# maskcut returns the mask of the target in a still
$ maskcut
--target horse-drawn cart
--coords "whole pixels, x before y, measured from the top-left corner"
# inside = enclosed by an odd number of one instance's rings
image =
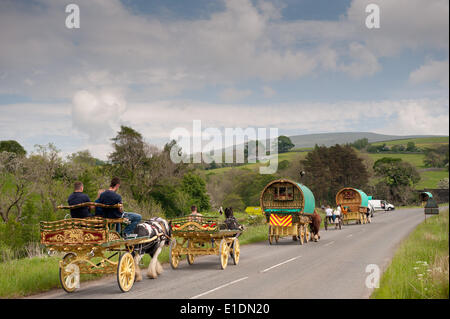
[[[311,222],[311,216],[313,215],[315,207],[315,199],[313,193],[305,185],[284,179],[271,181],[263,190],[260,197],[260,202],[261,208],[265,215],[269,228],[268,235],[269,243],[278,242],[279,238],[288,236],[292,236],[294,241],[298,240],[300,244],[308,242],[311,238],[311,234],[308,226]]]
[[[368,200],[368,196],[361,190],[349,187],[340,189],[336,196],[336,201],[337,205],[341,205],[342,210],[341,213],[343,223],[347,224],[351,221],[356,221],[357,224],[363,224],[370,223],[370,220],[367,216]]]
[[[62,288],[67,292],[72,292],[79,288],[80,274],[117,274],[117,282],[122,292],[128,292],[132,287],[135,280],[135,265],[133,254],[135,245],[152,242],[158,237],[141,237],[129,239],[125,239],[115,230],[118,223],[127,223],[126,219],[109,219],[97,217],[79,219],[75,218],[53,221],[40,221],[41,243],[47,246],[49,251],[54,252],[65,253],[59,263],[59,275]],[[106,205],[90,202],[72,206],[59,206],[60,209],[70,209],[89,206],[98,206],[108,208],[118,208],[120,204],[114,205]],[[117,261],[113,258],[118,255]]]
[[[219,228],[218,218],[212,217],[196,216],[192,216],[177,218],[171,220],[172,230],[172,240],[170,246],[170,263],[173,269],[177,269],[181,255],[186,255],[188,264],[192,265],[196,256],[207,255],[219,255],[221,268],[226,269],[230,255],[235,265],[239,264],[240,250],[240,245],[237,237],[242,232],[239,230],[228,230]]]

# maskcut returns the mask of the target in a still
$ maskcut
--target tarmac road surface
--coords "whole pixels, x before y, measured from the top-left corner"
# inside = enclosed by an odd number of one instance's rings
[[[424,218],[423,208],[393,210],[389,212],[376,212],[371,224],[359,225],[346,225],[340,230],[330,229],[326,231],[321,229],[321,240],[300,245],[288,237],[281,239],[277,244],[270,246],[268,241],[242,246],[239,265],[235,266],[230,258],[228,266],[225,270],[221,270],[218,256],[197,257],[193,265],[189,265],[185,260],[181,261],[177,269],[173,270],[168,263],[164,265],[164,272],[156,279],[148,279],[143,269],[143,281],[135,283],[131,291],[127,293],[120,292],[115,275],[94,282],[82,283],[80,289],[69,294],[60,289],[32,296],[30,298],[66,298],[83,299],[104,298],[108,299],[173,298],[193,299],[206,298],[274,298],[368,298],[373,289],[366,287],[366,279],[373,270],[366,272],[366,267],[371,264],[377,265],[382,273],[388,265],[398,245]]]

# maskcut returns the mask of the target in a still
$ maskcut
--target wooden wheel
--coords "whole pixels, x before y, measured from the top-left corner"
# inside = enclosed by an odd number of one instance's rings
[[[269,226],[268,233],[268,240],[270,245],[274,244],[273,243],[273,239],[274,239],[272,235],[271,234],[271,226]]]
[[[189,265],[192,265],[194,262],[195,255],[191,254],[187,254],[187,260]],[[194,248],[194,242],[192,240],[188,240],[188,251],[192,248]]]
[[[240,251],[240,245],[237,237],[233,241],[233,250],[232,255],[231,255],[235,266],[236,265],[239,263]]]
[[[303,241],[306,243],[308,243],[309,239],[310,232],[309,232],[308,228],[308,224],[305,224],[304,227],[305,240]]]
[[[128,292],[132,287],[134,283],[135,279],[135,265],[133,256],[129,252],[125,252],[119,259],[117,271],[117,279],[119,287],[122,292]]]
[[[74,292],[79,286],[80,277],[79,268],[77,265],[72,263],[76,258],[76,255],[73,253],[67,253],[62,259],[59,269],[59,276],[61,285],[64,290],[68,293]]]
[[[226,239],[225,238],[221,240],[219,248],[219,255],[221,264],[221,268],[224,269],[227,267],[229,254],[229,247],[228,247]]]
[[[305,226],[301,225],[299,227],[298,234],[299,232],[298,238],[299,236],[299,244],[302,245],[304,244],[304,227]]]
[[[279,240],[279,238],[281,236],[278,235],[273,236],[275,237],[275,240],[277,244]]]
[[[177,244],[176,239],[173,239],[170,244],[169,250],[170,264],[173,269],[175,269],[178,267],[179,261],[179,256],[177,252],[176,253],[177,248]]]

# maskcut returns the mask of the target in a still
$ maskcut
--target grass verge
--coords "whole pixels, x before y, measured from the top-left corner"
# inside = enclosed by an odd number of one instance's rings
[[[440,215],[429,217],[414,230],[401,244],[388,268],[384,273],[380,281],[380,287],[373,292],[371,298],[378,299],[449,299],[449,210],[447,209],[440,212]]]

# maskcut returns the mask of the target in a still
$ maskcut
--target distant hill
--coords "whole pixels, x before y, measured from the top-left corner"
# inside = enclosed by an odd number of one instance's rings
[[[387,135],[368,132],[342,132],[338,133],[328,133],[312,134],[302,135],[288,136],[295,145],[295,148],[299,148],[314,147],[316,144],[322,146],[332,146],[336,144],[341,144],[352,143],[358,139],[367,138],[370,143],[385,141],[390,141],[394,140],[415,138],[436,137],[435,135],[411,135],[405,136],[391,135]]]

